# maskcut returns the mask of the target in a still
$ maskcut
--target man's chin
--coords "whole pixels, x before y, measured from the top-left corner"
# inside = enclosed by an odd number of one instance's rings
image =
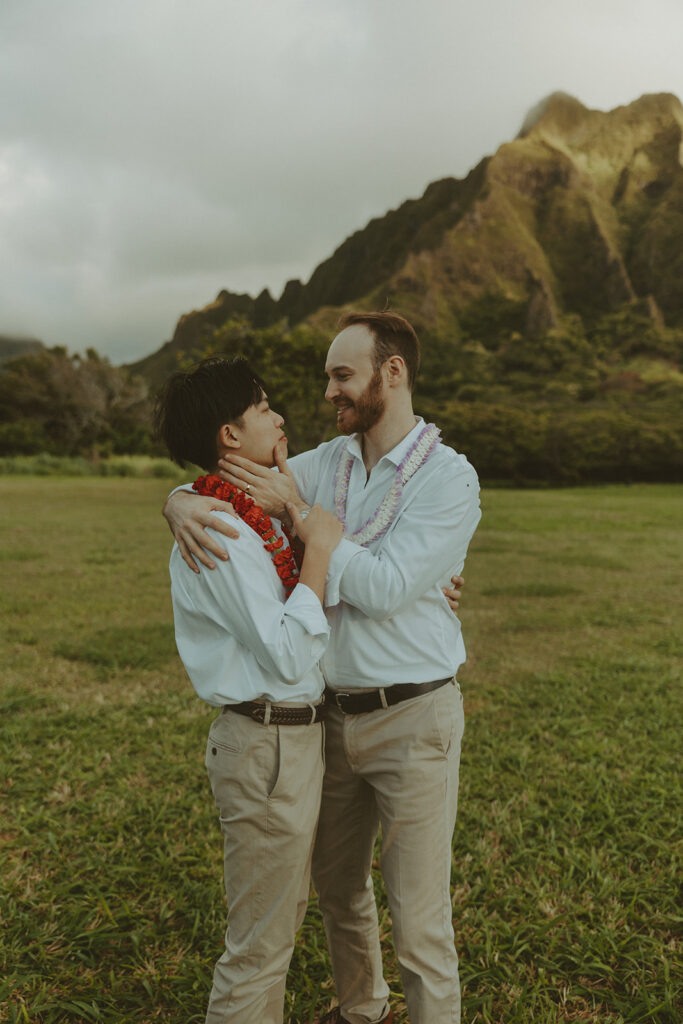
[[[358,421],[356,416],[354,415],[347,409],[341,415],[337,413],[337,428],[340,433],[347,435],[357,432],[358,428]]]

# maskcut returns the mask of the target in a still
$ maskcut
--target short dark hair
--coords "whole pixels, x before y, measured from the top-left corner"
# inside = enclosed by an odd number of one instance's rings
[[[213,358],[205,359],[187,372],[176,372],[165,382],[156,399],[154,418],[156,434],[165,444],[172,459],[183,468],[188,462],[210,470],[215,467],[218,455],[217,432],[226,423],[241,423],[241,418],[250,406],[262,402],[265,391],[264,383],[243,357],[233,359]]]
[[[343,314],[339,322],[339,330],[358,324],[366,326],[374,337],[374,367],[377,372],[384,362],[393,355],[401,355],[406,365],[409,389],[413,390],[420,363],[420,343],[414,328],[404,317],[388,311],[367,313],[357,312],[350,312]]]

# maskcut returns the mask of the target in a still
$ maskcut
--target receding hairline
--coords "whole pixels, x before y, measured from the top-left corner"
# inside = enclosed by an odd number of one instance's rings
[[[385,310],[380,312],[360,312],[348,311],[340,317],[338,325],[339,333],[356,326],[364,326],[374,340],[373,359],[376,371],[390,358],[395,355],[402,359],[406,371],[408,388],[413,391],[420,364],[420,343],[415,329],[409,321],[400,314]]]
[[[348,363],[340,363],[333,366],[329,366],[329,354],[336,342],[347,332],[360,328],[364,330],[368,338],[369,346],[368,350],[363,355],[368,357],[372,363],[373,360],[377,342],[374,332],[365,324],[351,324],[341,329],[333,339],[328,350],[324,371],[329,374],[345,370],[355,371],[359,368]]]

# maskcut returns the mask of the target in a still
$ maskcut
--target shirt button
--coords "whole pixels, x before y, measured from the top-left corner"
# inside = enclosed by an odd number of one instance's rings
[[[217,755],[217,750],[214,746],[212,749],[212,753],[213,755]]]

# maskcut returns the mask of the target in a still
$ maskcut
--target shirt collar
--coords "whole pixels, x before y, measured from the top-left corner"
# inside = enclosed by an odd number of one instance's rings
[[[415,442],[420,432],[423,428],[425,424],[422,417],[416,417],[416,423],[413,429],[391,450],[384,455],[379,461],[387,460],[398,466],[410,448]],[[353,434],[348,439],[345,446],[348,452],[358,459],[362,460],[362,451],[360,441],[360,434]]]

